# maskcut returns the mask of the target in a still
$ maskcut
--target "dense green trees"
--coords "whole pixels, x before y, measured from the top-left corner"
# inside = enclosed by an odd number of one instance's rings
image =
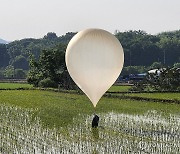
[[[116,33],[116,37],[120,40],[124,49],[125,55],[125,66],[134,66],[138,65],[147,66],[151,65],[154,62],[160,62],[165,65],[168,66],[172,66],[175,62],[179,62],[180,60],[180,31],[169,32],[163,33],[156,35],[150,35],[146,33],[143,31],[129,31],[127,32],[120,33]]]
[[[52,32],[48,32],[50,33],[46,33],[48,34],[44,36],[44,39],[49,39],[50,40],[57,39],[58,38],[56,34],[57,33]]]
[[[15,70],[13,66],[11,65],[10,65],[6,67],[4,71],[4,76],[7,78],[14,78],[15,74]]]
[[[3,78],[10,79],[25,79],[26,77],[26,71],[25,71],[22,69],[15,69],[12,65],[8,65],[6,68],[2,69],[0,69],[0,79],[5,79]]]
[[[60,43],[62,43],[67,44],[72,37],[73,37],[75,33],[68,33],[65,35],[58,37],[57,37],[56,33],[50,32],[49,32],[41,39],[32,39],[34,38],[25,39],[14,41],[8,44],[7,47],[7,51],[10,57],[10,61],[8,61],[9,64],[14,66],[15,68],[19,68],[19,66],[21,66],[20,68],[24,69],[28,69],[28,68],[27,64],[29,55],[34,55],[36,59],[39,59],[40,54],[42,50],[47,49],[51,49],[55,47]],[[23,63],[23,65],[20,64]]]
[[[180,63],[174,63],[173,67],[176,68],[180,68]]]
[[[147,72],[150,68],[149,67],[141,66],[125,66],[127,67],[123,67],[123,69],[121,73],[121,76],[124,76],[132,74],[138,74]]]
[[[153,68],[158,67],[157,64],[162,64],[163,67],[168,66],[172,66],[176,63],[180,63],[180,30],[176,31],[169,32],[165,32],[155,35],[151,35],[141,30],[137,31],[117,32],[115,35],[120,41],[124,49],[125,57],[125,61],[123,73],[126,74],[130,72],[134,73],[136,72],[140,73],[149,69]],[[41,39],[35,39],[31,38],[14,41],[6,45],[0,45],[0,68],[1,70],[10,65],[14,67],[14,69],[18,69],[29,70],[29,55],[33,55],[36,60],[43,59],[40,56],[42,50],[44,51],[48,51],[56,49],[58,45],[63,43],[67,45],[69,41],[76,33],[69,32],[59,37],[53,32],[49,32]],[[48,54],[52,54],[54,52],[48,52]],[[154,62],[154,66],[150,67],[149,68]],[[57,48],[62,48],[60,46]],[[65,55],[60,55],[63,56]]]
[[[10,61],[9,54],[7,52],[7,50],[6,45],[2,44],[0,44],[0,68],[5,67],[9,64],[9,59]]]
[[[21,55],[20,56],[16,56],[13,62],[12,61],[12,65],[13,65],[15,69],[20,68],[24,70],[28,70],[29,68],[29,63],[25,57]]]
[[[125,56],[125,66],[139,66],[139,65],[143,66],[147,66],[151,65],[154,61],[159,61],[160,59],[160,54],[159,56],[160,50],[156,44],[159,40],[160,39],[156,36],[150,35],[146,33],[143,31],[127,31],[129,32],[120,33],[120,32],[116,34],[116,36],[120,41],[122,44],[124,50]]]
[[[35,86],[45,86],[58,87],[58,85],[65,86],[65,85],[69,87],[64,87],[68,89],[72,87],[69,86],[73,86],[73,83],[67,72],[66,66],[65,63],[65,55],[66,45],[62,44],[60,44],[55,48],[47,50],[43,50],[40,56],[39,60],[34,60],[36,59],[32,56],[31,55],[30,62],[30,70],[28,74],[28,82],[34,85]]]
[[[150,67],[150,69],[158,69],[163,68],[163,66],[161,62],[154,62]]]

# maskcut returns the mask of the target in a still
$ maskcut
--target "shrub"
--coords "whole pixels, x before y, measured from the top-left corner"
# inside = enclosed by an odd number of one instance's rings
[[[57,88],[58,87],[57,83],[56,83],[49,78],[48,78],[41,80],[39,83],[39,87],[48,88],[48,87]]]

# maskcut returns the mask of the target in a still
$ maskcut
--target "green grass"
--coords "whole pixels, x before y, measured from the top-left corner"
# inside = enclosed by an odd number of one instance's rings
[[[130,93],[125,95],[130,96],[136,96],[146,98],[151,98],[160,99],[175,100],[180,100],[180,93]]]
[[[73,119],[79,115],[79,114],[84,115],[92,115],[94,112],[94,108],[92,104],[89,100],[85,95],[72,94],[53,92],[49,91],[33,90],[9,90],[3,91],[3,89],[0,93],[0,104],[4,104],[8,106],[16,106],[27,109],[32,109],[35,116],[39,116],[45,127],[46,126],[52,127],[56,126],[57,127],[66,126],[72,123]],[[96,108],[96,113],[105,113],[112,112],[132,114],[142,114],[150,110],[155,110],[163,112],[165,114],[173,113],[174,114],[180,114],[180,105],[176,104],[159,103],[142,101],[127,100],[123,100],[116,98],[111,98],[103,97],[98,104]]]
[[[33,86],[29,84],[21,83],[0,83],[0,89],[11,89],[24,88],[32,88]]]
[[[135,153],[144,152],[144,146],[141,145],[146,145],[146,150],[145,152],[150,153],[154,152],[159,153],[166,153],[170,151],[174,153],[178,152],[179,143],[179,129],[180,104],[145,101],[137,101],[129,99],[124,99],[109,97],[102,97],[96,108],[96,112],[100,119],[99,127],[96,130],[91,128],[92,117],[95,110],[92,104],[84,94],[78,94],[66,91],[58,92],[43,90],[36,90],[31,89],[27,90],[0,90],[0,134],[2,142],[0,145],[0,151],[6,153],[18,153],[16,152],[22,153],[21,149],[22,147],[26,150],[26,153],[33,153],[35,148],[40,150],[34,153],[43,153],[53,152],[54,148],[59,151],[56,153],[64,153],[60,150],[71,153],[78,153],[76,150],[85,150],[79,153],[118,153],[121,146],[121,153],[126,153],[131,150]],[[147,93],[143,94],[127,94],[131,96],[151,97],[167,99],[168,98],[179,99],[179,93]],[[124,90],[121,86],[115,87],[113,86],[111,90]],[[125,94],[112,94],[115,95],[127,95]],[[12,84],[10,84],[10,89],[12,89]]]
[[[130,86],[123,86],[115,85],[113,86],[107,91],[112,92],[128,92],[128,90],[132,87]]]

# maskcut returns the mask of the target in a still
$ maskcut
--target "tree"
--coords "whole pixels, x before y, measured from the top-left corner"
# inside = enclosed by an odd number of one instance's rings
[[[122,76],[126,75],[135,74],[146,73],[147,72],[147,68],[144,66],[126,66],[128,67],[124,67],[121,73],[121,75],[124,75]]]
[[[173,67],[176,68],[180,68],[180,63],[174,63]]]
[[[30,62],[29,66],[30,64],[30,69],[28,73],[27,79],[28,83],[32,84],[36,87],[38,87],[39,82],[43,79],[43,77],[40,64],[38,62],[33,55],[30,55]]]
[[[172,66],[175,62],[179,62],[180,54],[180,40],[179,42],[180,38],[180,29],[179,31],[175,31],[169,32],[160,33],[158,36],[160,37],[160,41],[156,44],[160,47],[161,51],[161,55],[163,64],[167,66]]]
[[[164,66],[160,63],[162,62],[155,62],[149,67],[152,69],[159,69],[163,67]]]
[[[174,91],[179,89],[180,87],[180,70],[179,70],[175,68],[167,68],[163,70],[162,70],[160,74],[157,73],[153,74],[148,74],[147,78],[146,76],[146,81],[148,85],[152,87],[154,89],[160,91]]]
[[[160,40],[159,39],[157,36],[150,35],[143,31],[139,31],[141,30],[137,31],[130,31],[122,33],[117,33],[116,36],[122,44],[124,50],[125,58],[125,66],[129,66],[127,65],[134,66],[140,66],[140,65],[144,66],[148,66],[154,62],[154,61],[158,61],[160,58],[160,48],[158,47],[156,43]]]
[[[0,69],[0,79],[3,79],[4,77],[4,70]]]
[[[41,81],[48,81],[50,84],[50,80],[56,83],[56,88],[58,85],[58,84],[62,87],[67,88],[71,88],[70,84],[73,84],[72,80],[67,72],[67,69],[65,63],[65,53],[66,45],[62,44],[59,44],[56,48],[48,50],[43,50],[38,61],[36,61],[32,56],[30,59],[30,70],[28,74],[28,82],[34,85],[34,86],[38,86]],[[70,86],[67,86],[68,85]]]
[[[4,72],[4,76],[7,78],[14,78],[15,70],[13,66],[11,65],[10,65],[6,67]]]
[[[10,58],[8,54],[7,49],[5,44],[0,44],[0,69],[2,67],[6,67],[9,63]]]
[[[47,35],[44,36],[44,39],[51,39],[49,40],[53,39],[57,39],[57,37],[56,33],[52,32],[48,32]]]
[[[160,70],[160,73],[156,72],[155,73],[151,73],[147,74],[146,78],[144,80],[133,87],[133,90],[139,90],[141,91],[149,89],[159,91],[180,91],[180,69],[174,68],[168,68]]]
[[[21,69],[28,70],[29,68],[29,64],[27,60],[24,56],[20,55],[21,56],[17,56],[13,62],[12,65],[13,65],[15,69]]]

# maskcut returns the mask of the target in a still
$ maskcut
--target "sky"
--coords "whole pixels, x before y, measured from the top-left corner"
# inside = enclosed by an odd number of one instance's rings
[[[59,36],[66,34],[68,32],[77,32],[84,29],[91,28],[99,28],[104,29],[112,33],[116,30],[122,32],[130,30],[143,30],[150,34],[155,34],[166,31],[179,30],[180,28],[180,0],[0,0],[0,38],[10,41],[17,40],[25,38],[41,38],[49,32],[55,32]]]

